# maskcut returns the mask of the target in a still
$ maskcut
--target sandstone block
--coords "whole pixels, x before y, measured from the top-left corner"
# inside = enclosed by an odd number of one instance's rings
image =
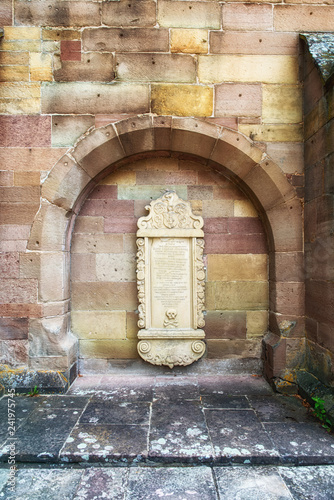
[[[268,311],[247,311],[247,338],[262,337],[265,335],[268,330]]]
[[[117,83],[113,84],[85,83],[50,83],[43,86],[42,91],[42,113],[77,114],[118,113],[124,112],[137,114],[144,113],[149,111],[149,91],[148,86],[137,84],[125,84]]]
[[[244,134],[250,137],[255,141],[276,142],[301,142],[303,137],[303,129],[302,125],[298,124],[283,124],[251,125],[243,124],[239,126],[239,131]]]
[[[294,173],[299,174],[303,173],[304,169],[303,156],[304,148],[303,143],[282,143],[272,142],[267,144],[267,153],[282,170],[286,173]]]
[[[160,197],[164,189],[175,190],[179,197],[183,199],[187,199],[187,187],[178,185],[157,185],[153,186],[118,186],[118,200],[148,200]]]
[[[102,23],[106,25],[117,26],[125,26],[134,27],[139,26],[148,27],[156,25],[156,5],[155,1],[145,0],[139,2],[135,1],[121,0],[118,2],[103,2],[102,7]],[[101,23],[95,23],[96,25]]]
[[[137,339],[138,328],[137,324],[138,318],[138,314],[134,312],[127,312],[126,315],[126,337],[129,339]]]
[[[123,239],[122,234],[91,234],[93,235],[85,234],[76,234],[73,239],[71,249],[72,253],[107,253],[111,249],[116,253],[122,253],[123,249]]]
[[[0,186],[3,187],[9,187],[14,185],[14,172],[12,171],[8,171],[2,170],[4,171],[0,171]]]
[[[167,114],[165,115],[188,116],[211,116],[213,109],[213,89],[207,86],[187,85],[152,85],[151,96],[151,100],[152,112],[160,115]]]
[[[230,54],[269,55],[298,55],[299,38],[297,33],[258,32],[220,31],[212,31],[210,34],[210,52],[213,54]]]
[[[105,217],[104,228],[105,233],[118,233],[122,234],[127,233],[135,233],[137,229],[137,219],[133,217],[126,217],[120,216],[116,221],[114,217]]]
[[[228,219],[226,218],[206,218],[205,221],[205,233],[208,234],[212,233],[216,234],[227,233],[228,231]]]
[[[5,147],[38,147],[49,146],[51,143],[51,117],[47,116],[0,116],[0,146]]]
[[[0,277],[3,278],[18,278],[19,276],[19,255],[16,253],[4,253],[0,254]]]
[[[272,243],[274,245],[275,251],[279,252],[292,251],[292,252],[301,250],[303,245],[302,238],[303,231],[302,228],[302,208],[300,200],[296,199],[292,200],[285,204],[281,204],[267,211],[267,215],[272,229],[274,240]]]
[[[196,83],[196,63],[194,58],[189,55],[167,54],[152,54],[116,54],[116,72],[118,80],[131,81],[154,82],[191,82]]]
[[[325,32],[332,31],[334,7],[328,5],[324,6],[318,5],[276,5],[274,8],[274,29],[277,31],[285,31],[289,32],[294,31],[299,32],[308,31]]]
[[[76,254],[73,253],[71,257],[71,282],[88,282],[97,280],[96,275],[96,258],[95,254],[76,253]]]
[[[38,83],[13,83],[7,82],[9,83],[0,83],[1,96],[5,99],[21,99],[36,98],[40,98],[40,93],[41,85]]]
[[[37,280],[31,279],[4,279],[2,282],[2,286],[0,292],[0,303],[2,304],[13,303],[17,304],[26,303],[37,303]]]
[[[213,199],[213,186],[189,186],[187,187],[188,193],[188,200],[208,200]]]
[[[121,170],[120,171],[116,171],[104,178],[101,182],[101,184],[110,185],[130,185],[134,186],[136,183],[136,173],[131,171],[127,171]]]
[[[261,343],[260,339],[258,340],[213,340],[209,339],[207,342],[207,355],[209,359],[220,359],[243,358],[260,358],[261,354]]]
[[[67,210],[72,210],[77,199],[80,194],[90,181],[90,176],[68,156],[65,155],[54,167],[45,181],[42,186],[42,197],[54,204]]]
[[[113,56],[112,54],[104,53],[98,53],[91,52],[80,54],[80,59],[74,61],[73,57],[65,59],[62,56],[60,65],[61,66],[54,70],[54,77],[55,81],[63,82],[80,81],[85,81],[89,82],[93,81],[106,82],[110,82],[114,79]]]
[[[139,358],[137,351],[137,340],[130,340],[80,340],[80,350],[81,356],[89,358],[96,358],[119,359],[134,359]]]
[[[255,116],[253,117],[261,116],[262,102],[262,90],[260,84],[253,84],[249,85],[243,84],[223,84],[221,85],[217,85],[215,89],[215,116]]]
[[[228,217],[234,215],[234,204],[233,200],[203,200],[203,217]]]
[[[136,275],[135,271],[136,265],[135,255],[111,253],[100,253],[96,255],[96,272],[98,281],[119,282],[136,282]]]
[[[291,315],[303,316],[305,307],[304,302],[305,292],[304,283],[278,282],[276,283],[271,283],[270,286],[273,291],[271,294],[270,303],[271,301],[270,308],[272,311],[276,311],[282,314]]]
[[[50,54],[44,53],[30,53],[30,77],[31,81],[53,81],[52,66],[52,58]]]
[[[6,318],[0,318],[0,340],[9,340],[28,339],[28,318],[18,318],[14,319]]]
[[[101,185],[101,183],[95,187],[93,191],[91,191],[87,197],[87,198],[93,200],[91,199],[112,200],[117,200],[117,185]]]
[[[72,146],[80,136],[84,134],[88,129],[94,126],[94,117],[90,115],[79,115],[73,116],[63,115],[52,116],[52,146],[61,147],[68,146]]]
[[[1,66],[10,65],[17,65],[28,66],[29,64],[29,52],[18,52],[10,51],[4,52],[3,50],[0,54],[0,64]]]
[[[7,225],[3,226],[0,226],[0,239],[4,241],[5,240],[26,240],[29,236],[30,230],[30,226],[28,225]]]
[[[208,256],[208,281],[263,281],[267,280],[267,256],[262,254],[241,254],[237,255],[233,254],[212,254]]]
[[[40,195],[40,191],[39,186],[26,186],[22,187],[0,187],[0,198],[2,202],[24,202],[35,203],[39,202]]]
[[[206,159],[210,157],[217,142],[218,137],[221,135],[221,130],[219,127],[212,124],[201,121],[196,121],[192,118],[185,117],[183,118],[173,118],[172,127],[172,143],[171,147],[173,151],[180,151],[201,157]]]
[[[250,201],[246,200],[235,200],[234,203],[234,216],[237,217],[258,217],[258,213],[254,206]]]
[[[15,171],[25,172],[38,171],[49,171],[52,167],[61,156],[65,154],[66,149],[60,148],[28,148],[18,147],[8,149],[0,148],[0,159],[1,163],[5,164],[8,169]]]
[[[50,252],[41,254],[40,265],[39,301],[43,302],[52,301],[59,301],[69,299],[69,294],[68,283],[67,278],[69,274],[69,259],[65,252],[59,253],[48,253]]]
[[[73,234],[82,233],[103,233],[103,226],[104,222],[103,217],[82,216],[78,216],[76,219],[75,226],[73,233]]]
[[[262,119],[264,123],[300,123],[302,120],[302,90],[301,86],[263,85],[263,100]]]
[[[253,82],[294,84],[298,82],[298,61],[297,57],[286,55],[277,55],[273,56],[261,55],[198,55],[198,75],[200,82],[205,83],[236,82]]]
[[[81,30],[69,29],[44,28],[42,28],[42,40],[45,41],[51,41],[74,40],[81,40]]]
[[[28,250],[39,250],[62,251],[65,249],[65,238],[69,220],[66,216],[66,211],[58,206],[52,205],[46,202],[42,202],[42,203],[32,227],[30,237],[28,243]]]
[[[12,82],[29,81],[29,67],[27,66],[11,65],[7,66],[5,65],[1,65],[1,70],[0,81],[3,82]]]
[[[81,41],[80,39],[78,40],[61,40],[60,45],[60,60],[63,61],[81,61]],[[73,78],[74,81],[77,78]],[[65,68],[66,70],[66,66],[65,64]],[[75,65],[74,68],[76,68]],[[70,67],[71,69],[71,64]]]
[[[66,355],[68,350],[68,342],[66,342],[69,323],[69,314],[59,317],[36,319],[31,319],[29,323],[29,355],[34,357],[41,356],[45,356]]]
[[[126,338],[126,311],[72,311],[71,318],[71,331],[81,339],[85,339],[89,340],[96,339],[120,340]]]
[[[7,340],[6,342],[2,342],[2,357],[7,360],[9,365],[13,367],[17,367],[27,365],[28,361],[28,340]]]
[[[41,42],[36,40],[25,40],[5,41],[5,40],[1,42],[1,49],[5,51],[10,51],[27,52],[25,51],[34,52],[41,52]]]
[[[225,253],[230,254],[263,254],[267,252],[267,241],[264,234],[212,234],[208,233],[205,237],[205,250],[207,254],[213,253],[214,254],[221,254]]]
[[[181,184],[192,185],[197,183],[197,173],[192,171],[144,171],[140,172],[139,170],[136,175],[137,185],[175,184]]]
[[[273,280],[282,282],[283,281],[302,282],[305,276],[304,261],[304,256],[302,252],[276,252],[272,259],[270,259],[270,263],[269,267],[270,277]]]
[[[22,0],[15,3],[15,25],[50,26],[81,26],[100,25],[101,20],[100,7],[99,3],[93,2],[75,1],[75,2],[63,0],[51,0],[47,2],[31,2],[28,0]]]
[[[6,26],[8,25],[8,26],[12,24],[12,0],[3,0],[0,5],[0,17],[2,20],[2,24]]]
[[[0,224],[19,225],[26,225],[32,223],[37,212],[39,207],[39,203],[22,203],[0,202]]]
[[[205,3],[190,1],[183,1],[182,3],[175,1],[161,0],[158,4],[158,13],[157,20],[160,26],[176,28],[202,28],[221,29],[221,6],[215,2],[209,2]]]
[[[268,307],[268,282],[243,281],[245,282],[212,282],[211,289],[214,292],[207,296],[207,309],[216,310],[262,310]]]
[[[40,177],[41,177],[39,172],[15,172],[14,175],[14,185],[17,186],[40,186]]]
[[[246,311],[208,311],[205,317],[205,330],[207,339],[246,339]]]
[[[121,310],[134,311],[137,307],[137,292],[136,283],[116,283],[101,282],[97,283],[72,283],[72,302],[73,310]]]
[[[40,275],[41,253],[30,252],[29,253],[21,254],[19,260],[19,270],[20,278],[34,278],[39,279]]]
[[[229,218],[227,221],[228,225],[228,231],[232,234],[254,234],[264,235],[265,231],[262,223],[260,219],[252,217],[252,218],[248,217],[242,218],[244,217],[237,217],[233,218]]]
[[[111,28],[101,27],[103,28],[87,29],[83,30],[83,47],[84,51],[96,51],[119,52],[168,52],[169,48],[169,33],[167,29],[145,28]]]
[[[201,29],[171,29],[171,52],[180,53],[189,53],[193,54],[198,53],[208,53],[208,31]]]
[[[273,9],[271,5],[266,4],[238,3],[228,3],[223,6],[223,30],[241,30],[239,31],[248,30],[254,30],[259,31],[272,30],[273,26]]]
[[[84,205],[81,210],[80,215],[83,216],[111,216],[115,217],[122,216],[134,216],[134,204],[133,200],[124,200],[120,199],[116,200],[110,199],[87,199]]]
[[[6,41],[10,40],[14,41],[15,40],[40,40],[41,32],[40,28],[34,27],[25,27],[9,26],[5,26],[4,34],[4,38]]]

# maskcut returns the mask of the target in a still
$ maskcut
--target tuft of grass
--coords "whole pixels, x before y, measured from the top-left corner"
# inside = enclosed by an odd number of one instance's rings
[[[37,386],[36,386],[27,394],[31,397],[34,397],[39,395],[39,392]]]
[[[330,420],[327,416],[326,409],[325,411],[324,404],[324,400],[320,398],[316,397],[313,397],[314,404],[314,408],[312,411],[314,416],[319,419],[322,423],[322,427],[324,427],[329,433],[332,429],[332,424]]]

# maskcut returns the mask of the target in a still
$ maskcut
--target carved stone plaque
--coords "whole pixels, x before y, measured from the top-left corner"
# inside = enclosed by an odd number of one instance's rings
[[[204,306],[204,283],[205,277],[203,259],[204,242],[203,219],[193,214],[189,203],[180,199],[175,192],[166,192],[163,196],[144,207],[149,211],[149,215],[138,220],[137,243],[137,282],[139,305],[139,313],[138,352],[143,359],[153,364],[172,367],[176,365],[187,365],[200,358],[205,353],[204,331],[200,329],[204,326],[203,310]]]

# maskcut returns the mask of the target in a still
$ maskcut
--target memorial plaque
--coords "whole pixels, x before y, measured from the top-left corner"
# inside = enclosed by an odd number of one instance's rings
[[[173,366],[178,365],[187,365],[200,358],[205,353],[204,333],[201,329],[204,325],[203,309],[204,305],[204,283],[205,277],[203,259],[204,242],[203,219],[193,214],[189,203],[180,199],[175,192],[167,192],[159,199],[151,202],[146,208],[149,212],[148,217],[141,217],[138,222],[137,241],[137,281],[139,305],[139,314],[138,351],[141,357],[152,364]]]

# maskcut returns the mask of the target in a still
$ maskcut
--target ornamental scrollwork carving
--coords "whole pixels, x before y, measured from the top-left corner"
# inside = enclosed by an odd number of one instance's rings
[[[190,203],[181,200],[175,192],[167,191],[162,197],[153,201],[144,208],[150,212],[148,216],[139,218],[138,223],[138,229],[159,229],[164,228],[171,229],[175,228],[186,229],[199,229],[203,227],[203,221],[202,217],[193,214],[191,208]]]
[[[138,324],[139,328],[145,328],[146,324],[146,318],[145,295],[145,248],[144,250],[145,240],[142,238],[138,238],[136,242],[137,244],[137,252],[136,256],[137,260],[137,285],[139,306],[138,307],[139,317]]]
[[[203,257],[204,247],[204,239],[198,238],[196,240],[196,263],[195,261],[197,284],[197,325],[200,329],[205,326],[204,316],[203,311],[205,307],[205,273]]]

